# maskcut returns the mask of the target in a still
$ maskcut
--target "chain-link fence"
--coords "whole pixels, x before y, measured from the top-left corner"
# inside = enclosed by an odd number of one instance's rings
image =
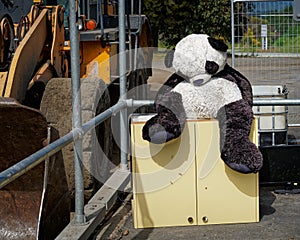
[[[266,89],[265,95],[270,98],[277,97],[281,97],[282,93],[278,92],[273,95],[269,95],[269,89],[263,86],[284,86],[288,92],[287,97],[300,99],[300,23],[293,18],[293,11],[294,1],[252,1],[232,0],[232,38],[231,47],[232,65],[247,77],[254,86],[258,85],[260,92],[256,93],[254,88],[254,95],[264,95],[264,89]],[[300,125],[300,108],[298,107],[288,107],[287,123],[291,126]],[[273,108],[274,112],[268,111],[266,114],[270,116],[270,122],[278,118],[273,115],[285,114],[281,107],[278,113],[276,108]],[[259,129],[264,132],[278,132],[287,131],[283,128],[277,129],[278,124],[276,124],[267,129]],[[264,113],[260,112],[260,115]]]

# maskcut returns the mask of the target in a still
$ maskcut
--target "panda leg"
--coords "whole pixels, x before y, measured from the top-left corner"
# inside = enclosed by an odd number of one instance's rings
[[[249,136],[251,128],[253,117],[252,107],[243,99],[226,105],[219,110],[217,117],[219,122],[220,134],[220,145],[221,157],[226,164],[231,168],[239,172],[244,173],[253,173],[257,172],[261,169],[263,161],[262,155],[257,147],[249,140]]]
[[[180,94],[175,92],[168,92],[158,97],[156,101],[157,115],[156,115],[147,121],[143,128],[143,139],[156,144],[161,144],[169,141],[180,136],[184,127],[185,123],[186,117],[185,111],[182,102],[182,98]]]

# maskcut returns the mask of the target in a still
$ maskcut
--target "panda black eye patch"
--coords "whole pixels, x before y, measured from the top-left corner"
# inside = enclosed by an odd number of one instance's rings
[[[212,61],[206,61],[205,68],[206,72],[209,74],[214,74],[218,71],[219,67],[219,66],[216,62]]]

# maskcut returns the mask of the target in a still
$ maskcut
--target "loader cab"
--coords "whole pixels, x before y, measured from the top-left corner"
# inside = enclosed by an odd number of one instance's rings
[[[78,8],[78,19],[80,58],[80,74],[81,78],[92,77],[96,77],[103,80],[109,88],[112,106],[119,98],[119,68],[118,64],[119,38],[118,5],[117,1],[103,0],[90,0],[88,1],[80,1]],[[127,63],[126,69],[127,91],[137,86],[146,85],[148,77],[152,75],[151,67],[152,63],[152,36],[149,22],[146,16],[141,13],[141,1],[133,1],[125,0],[126,49]],[[65,6],[65,15],[68,15],[68,1],[56,1]],[[145,96],[145,92],[140,92],[137,97]],[[66,27],[66,39],[68,35],[68,27]],[[65,16],[65,26],[67,19]]]

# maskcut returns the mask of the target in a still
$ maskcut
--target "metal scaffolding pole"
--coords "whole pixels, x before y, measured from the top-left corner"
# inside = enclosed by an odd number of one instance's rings
[[[119,5],[118,13],[119,17],[119,65],[120,87],[120,97],[119,101],[124,101],[127,99],[126,90],[126,44],[125,21],[125,0],[120,0],[118,1]],[[127,111],[128,110],[124,109],[120,112],[120,154],[121,162],[120,166],[121,170],[128,170],[127,157],[127,125],[126,127],[127,119]]]
[[[69,2],[70,17],[69,15],[70,27],[71,60],[72,78],[72,121],[73,119],[72,125],[73,129],[78,129],[79,134],[74,135],[74,164],[75,186],[75,205],[74,224],[82,224],[86,221],[84,213],[84,195],[83,174],[82,157],[83,159],[82,146],[82,140],[83,134],[80,134],[82,131],[81,104],[80,79],[80,67],[79,50],[79,46],[78,31],[76,23],[76,2],[77,1],[73,0]]]

